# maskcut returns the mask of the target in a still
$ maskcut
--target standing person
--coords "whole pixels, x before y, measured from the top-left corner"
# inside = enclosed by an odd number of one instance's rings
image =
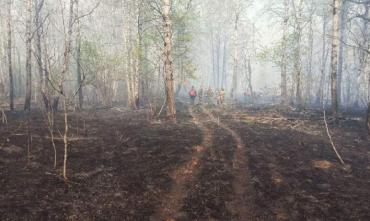
[[[249,89],[247,89],[244,93],[245,103],[249,103],[251,100],[251,94]]]
[[[193,85],[190,91],[189,90],[189,95],[191,100],[191,104],[194,105],[195,104],[195,100],[197,96],[197,93]]]
[[[199,103],[201,104],[203,99],[203,95],[204,91],[203,93],[203,88],[201,85],[201,89],[200,87],[198,95],[199,99]]]
[[[218,101],[219,105],[223,105],[225,100],[225,92],[224,88],[221,88],[220,92],[219,90]]]
[[[221,104],[219,102],[219,89],[216,89],[215,92],[215,96],[217,104],[217,105]]]
[[[213,91],[211,87],[209,87],[207,91],[207,102],[209,105],[213,103],[212,100],[214,95]]]

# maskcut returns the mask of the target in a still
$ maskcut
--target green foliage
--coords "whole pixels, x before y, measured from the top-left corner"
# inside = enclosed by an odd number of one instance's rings
[[[269,61],[274,63],[278,65],[281,65],[281,61],[283,49],[283,45],[284,44],[280,43],[270,48],[265,48],[257,54],[257,58],[262,61]]]
[[[196,68],[192,61],[190,55],[191,45],[193,38],[193,32],[191,28],[196,22],[197,16],[189,4],[189,0],[174,0],[174,8],[172,16],[173,28],[173,44],[174,42],[173,50],[175,65],[175,72],[184,75],[182,76],[178,76],[178,78],[195,78]]]
[[[271,47],[265,48],[257,54],[257,58],[262,61],[267,61],[272,62],[279,66],[283,65],[282,64],[282,58],[284,50],[284,41],[283,43],[282,41]],[[291,34],[287,36],[286,43],[286,49],[285,47],[288,64],[291,59],[293,59],[293,52],[295,40],[295,34]]]
[[[96,81],[100,72],[108,70],[113,71],[116,67],[121,65],[122,56],[116,55],[112,55],[108,54],[103,51],[101,46],[94,42],[87,41],[83,41],[81,45],[81,64],[82,70],[85,75],[86,79],[85,81],[87,85],[92,84]]]

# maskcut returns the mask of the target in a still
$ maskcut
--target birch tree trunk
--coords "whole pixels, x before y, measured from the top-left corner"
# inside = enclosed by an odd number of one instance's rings
[[[130,15],[130,10],[129,5],[126,5],[127,8],[124,8],[124,13],[123,11],[124,17],[124,22],[125,22],[124,26],[125,30],[123,31],[124,35],[123,34],[124,40],[124,49],[127,56],[125,60],[125,74],[126,80],[127,94],[128,104],[132,109],[134,106],[134,99],[132,87],[131,81],[132,83],[131,70],[131,58],[132,48],[130,39],[131,37]]]
[[[19,95],[24,94],[24,87],[20,86],[23,85],[23,80],[22,76],[23,76],[22,72],[22,68],[21,55],[18,49],[14,49],[13,54],[17,56],[17,64],[18,68],[17,70],[18,74],[16,76],[12,76],[14,77],[14,80],[18,86],[18,87],[13,88],[15,89],[15,93]]]
[[[33,1],[31,0],[27,0],[27,10],[26,31],[26,94],[25,99],[24,110],[29,111],[31,110],[31,106],[32,86],[32,60],[31,62],[32,56],[32,28],[32,24],[31,26],[32,20],[32,9]]]
[[[77,24],[76,43],[76,53],[77,73],[77,77],[78,97],[78,109],[81,110],[83,109],[83,104],[84,100],[83,93],[83,86],[81,68],[81,28],[80,19],[77,19]],[[75,0],[76,10],[76,15],[79,16],[79,0]]]
[[[334,116],[336,117],[338,112],[338,97],[337,84],[338,58],[338,51],[339,33],[340,13],[339,13],[341,5],[341,1],[339,0],[333,0],[333,9],[332,14],[333,18],[332,31],[332,36],[331,63],[331,93],[332,111]]]
[[[294,35],[295,39],[294,58],[294,62],[295,82],[295,86],[296,104],[298,108],[302,108],[302,89],[301,85],[302,81],[302,75],[301,52],[302,30],[302,22],[303,4],[303,0],[299,1],[298,9],[296,9],[295,5],[293,0],[293,5],[295,13],[295,31]]]
[[[140,77],[142,70],[141,66],[142,52],[142,24],[141,26],[142,1],[140,0],[137,4],[137,13],[136,22],[137,26],[135,50],[135,66],[133,80],[134,96],[135,102],[134,108],[137,109],[139,108],[140,98],[140,89],[141,75]]]
[[[216,60],[215,51],[214,34],[212,29],[211,34],[211,43],[212,59],[212,74],[211,78],[213,81],[213,86],[216,87],[216,82],[215,78],[216,74]]]
[[[127,55],[126,74],[126,79],[128,98],[128,103],[130,107],[134,109],[135,107],[135,102],[132,83],[133,79],[132,81],[132,58],[131,54],[132,52],[132,48],[131,44],[129,40],[126,40],[127,45],[128,43],[127,50]]]
[[[320,75],[320,79],[318,91],[316,97],[316,102],[314,102],[318,105],[322,103],[323,101],[323,92],[325,77],[325,73],[327,57],[327,48],[326,44],[327,38],[326,40],[327,30],[327,16],[325,15],[323,16],[322,33],[323,31],[322,40],[322,47],[321,62]]]
[[[345,104],[347,109],[348,108],[349,108],[351,104],[351,91],[352,79],[352,75],[350,75],[348,71],[347,72],[345,80],[345,93],[343,93],[343,101]],[[344,56],[349,59],[350,59],[350,53],[348,53],[352,50],[348,49],[343,53],[345,53]],[[346,61],[344,68],[344,70],[347,70],[349,69],[350,64],[347,62]]]
[[[42,95],[43,97],[45,107],[47,111],[53,111],[52,108],[53,107],[51,103],[51,96],[49,88],[50,72],[50,59],[48,53],[47,47],[47,43],[46,36],[43,36],[43,40],[44,50],[43,54],[44,60],[43,64],[44,76],[44,84],[43,88],[44,90]]]
[[[130,108],[135,109],[139,108],[139,90],[140,60],[141,48],[142,46],[140,17],[142,1],[136,1],[131,4],[127,4],[124,13],[125,29],[124,33],[125,49],[127,56],[125,67],[126,76],[126,80],[128,99],[128,104]],[[136,24],[137,29],[134,37],[132,24]],[[135,19],[131,19],[132,14],[133,10],[135,13]]]
[[[63,67],[59,84],[59,92],[62,97],[63,101],[64,113],[64,134],[63,138],[64,144],[64,151],[63,172],[63,176],[66,181],[67,179],[67,168],[68,148],[68,133],[69,129],[68,122],[68,108],[67,95],[65,91],[64,90],[64,83],[67,73],[68,75],[69,69],[70,55],[72,43],[72,41],[73,25],[75,20],[74,11],[74,4],[75,0],[70,0],[69,10],[68,29],[68,30],[65,42],[65,47],[63,61]]]
[[[251,63],[251,59],[249,56],[248,61],[248,88],[250,93],[253,98],[254,96],[254,95],[252,83],[252,68]]]
[[[368,90],[367,94],[368,100],[368,106],[367,115],[366,117],[367,121],[366,125],[369,133],[370,135],[370,71],[369,69],[367,74],[368,82]],[[363,33],[367,34],[365,36],[369,38],[369,33],[370,35],[368,28],[368,24],[370,21],[370,20],[364,21],[365,24],[363,25],[365,26],[364,28],[365,32]],[[365,10],[366,10],[365,15],[368,19],[369,11],[370,4],[369,4],[364,7],[366,7]],[[367,57],[369,57],[370,45],[368,42],[369,40],[366,41],[367,53],[368,53]]]
[[[312,92],[313,71],[313,57],[314,43],[314,39],[313,20],[315,11],[314,7],[314,3],[313,0],[311,0],[311,5],[309,21],[309,38],[308,36],[309,42],[309,51],[308,71],[306,81],[306,103],[305,101],[306,104],[308,99],[308,104],[310,105],[312,101],[312,96],[311,98]]]
[[[343,70],[344,54],[345,46],[344,48],[344,43],[346,39],[346,30],[345,32],[346,27],[347,11],[348,5],[347,1],[343,1],[340,11],[340,39],[339,46],[338,65],[338,83],[337,87],[338,89],[337,93],[338,99],[338,105],[339,107],[342,101],[342,88]]]
[[[45,93],[44,82],[45,80],[43,68],[42,50],[41,41],[42,35],[43,25],[41,21],[41,11],[44,4],[44,0],[35,0],[35,16],[36,36],[36,53],[37,66],[39,74],[39,94],[42,95]]]
[[[166,95],[167,107],[169,116],[174,120],[176,119],[176,112],[174,92],[174,82],[172,62],[172,27],[170,15],[171,5],[171,0],[163,0],[163,6],[162,10],[163,10],[164,32],[164,69],[165,79]]]
[[[366,120],[366,125],[369,133],[370,135],[370,102],[369,100],[367,113]]]
[[[15,110],[14,109],[14,80],[13,76],[12,57],[12,24],[11,26],[12,18],[12,12],[11,14],[12,8],[12,0],[8,0],[8,6],[7,25],[7,41],[8,39],[7,46],[7,56],[9,76],[9,106],[11,111]]]
[[[368,19],[363,19],[363,28],[362,32],[364,36],[363,46],[364,55],[366,52],[366,55],[364,57],[364,62],[365,64],[369,63],[367,62],[369,58],[370,54],[369,55],[370,47],[370,43],[369,45],[370,38],[369,25],[370,21],[369,17],[370,3],[369,3],[365,5],[365,10],[364,17]],[[368,79],[367,85],[368,83],[367,88],[368,86],[367,96],[369,104],[369,110],[370,108],[370,68],[367,73],[367,81]],[[365,77],[366,79],[366,74]]]
[[[363,78],[364,76],[367,63],[368,56],[366,51],[365,50],[368,44],[368,35],[367,37],[368,29],[368,23],[370,23],[366,20],[363,20],[361,26],[360,33],[361,31],[361,39],[358,44],[358,68],[357,75],[355,81],[355,88],[359,88],[356,90],[354,90],[355,96],[354,100],[354,104],[355,108],[360,106],[361,95],[361,91],[360,89],[363,82]],[[369,7],[366,5],[364,5],[365,9],[365,11],[363,15],[366,19],[367,18],[369,14]]]
[[[234,98],[235,96],[235,92],[237,91],[238,81],[238,58],[239,54],[238,47],[237,41],[238,43],[238,27],[239,17],[239,13],[237,12],[235,16],[234,36],[234,53],[233,64],[234,62],[233,70],[232,85],[231,94],[231,98]],[[238,8],[237,10],[239,10]]]
[[[281,67],[281,92],[282,104],[287,105],[288,103],[287,84],[287,44],[288,32],[289,12],[289,0],[284,0],[284,9],[283,28],[283,40],[282,38],[283,44],[282,50]]]
[[[220,55],[221,41],[219,33],[217,35],[216,55],[216,88],[220,88]]]
[[[223,40],[223,60],[222,69],[221,84],[221,88],[225,88],[226,87],[225,83],[226,85],[226,73],[227,57],[227,44],[226,35]]]
[[[69,10],[68,27],[66,36],[65,43],[63,58],[63,66],[59,83],[59,91],[61,95],[65,96],[64,86],[64,82],[65,78],[69,71],[70,55],[72,44],[72,38],[74,19],[74,4],[75,0],[70,0],[69,6]]]

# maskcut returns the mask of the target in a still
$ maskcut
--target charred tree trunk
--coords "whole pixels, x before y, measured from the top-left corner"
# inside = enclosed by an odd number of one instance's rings
[[[164,32],[164,71],[165,77],[166,97],[168,113],[172,119],[176,120],[176,112],[174,92],[174,82],[172,62],[172,26],[170,16],[171,4],[171,0],[163,0],[163,10]]]
[[[8,6],[7,25],[7,36],[8,40],[7,45],[7,53],[9,77],[9,106],[11,111],[15,110],[14,109],[14,80],[13,76],[12,57],[12,24],[11,26],[12,16],[11,12],[12,8],[12,0],[8,0]]]
[[[29,111],[31,110],[31,106],[32,86],[32,60],[31,62],[32,56],[32,28],[31,23],[33,18],[32,17],[32,7],[33,1],[31,0],[27,0],[27,10],[26,31],[26,94],[25,99],[24,110]]]

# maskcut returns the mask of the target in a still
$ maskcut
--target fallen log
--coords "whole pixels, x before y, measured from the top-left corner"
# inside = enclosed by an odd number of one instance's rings
[[[332,147],[336,155],[343,166],[345,166],[345,162],[344,162],[335,145],[331,134],[329,128],[327,121],[326,112],[325,108],[323,111],[324,117],[324,121],[326,129],[327,134]]]

